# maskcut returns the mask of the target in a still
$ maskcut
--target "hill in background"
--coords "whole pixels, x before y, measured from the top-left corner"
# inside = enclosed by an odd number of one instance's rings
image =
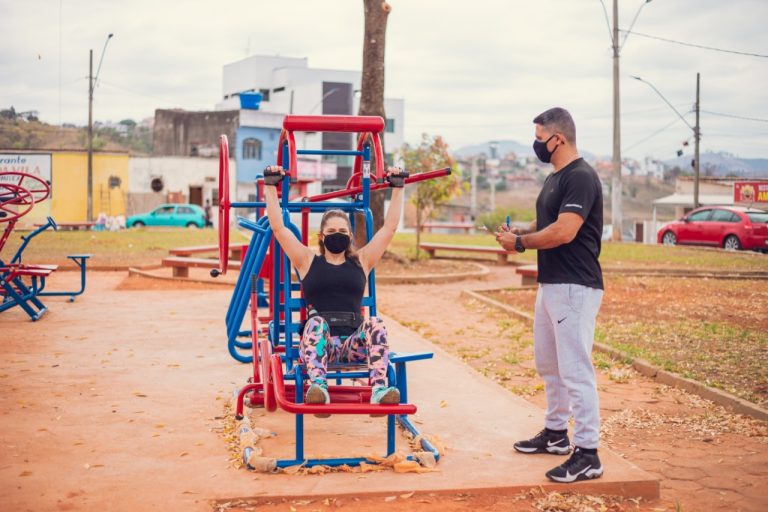
[[[23,118],[18,116],[10,109],[0,111],[0,149],[11,150],[68,150],[81,151],[87,149],[87,127],[61,127],[40,122],[33,117]],[[152,143],[152,132],[148,127],[138,126],[133,120],[123,120],[116,126],[95,126],[93,148],[97,151],[127,151],[133,154],[142,155],[151,153]]]

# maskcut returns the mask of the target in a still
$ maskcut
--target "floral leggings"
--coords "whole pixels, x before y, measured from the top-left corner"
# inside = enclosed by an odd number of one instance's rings
[[[310,381],[325,384],[327,367],[328,363],[338,362],[345,363],[360,363],[367,362],[372,387],[387,386],[386,373],[389,361],[389,351],[386,328],[382,320],[377,317],[370,317],[352,334],[343,340],[337,336],[331,336],[327,322],[321,316],[313,316],[307,320],[300,343],[300,359],[306,365]]]

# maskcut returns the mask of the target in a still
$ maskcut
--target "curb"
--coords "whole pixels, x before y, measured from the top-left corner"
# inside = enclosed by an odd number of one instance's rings
[[[607,267],[602,269],[605,274],[624,276],[657,277],[671,277],[704,278],[729,280],[750,279],[768,279],[768,272],[762,271],[727,271],[705,270],[698,270],[672,269],[666,270],[650,268],[646,269],[636,268],[627,268]]]
[[[478,270],[474,271],[451,274],[432,274],[410,275],[381,275],[377,274],[376,279],[377,284],[410,284],[433,283],[447,283],[460,281],[470,279],[482,279],[490,274],[490,269],[478,263],[470,262],[466,262],[478,268]]]
[[[229,286],[234,287],[235,283],[232,283],[224,281],[218,281],[189,278],[176,278],[168,276],[164,276],[156,275],[146,271],[146,269],[142,269],[130,267],[128,270],[129,277],[133,275],[157,280],[181,283],[194,283],[218,286]],[[155,268],[161,268],[160,266]]]
[[[633,368],[639,373],[663,384],[675,387],[709,400],[716,404],[730,409],[734,412],[745,415],[764,421],[768,421],[768,410],[724,391],[707,386],[701,383],[655,367],[650,362],[637,358],[632,358],[617,349],[598,342],[594,342],[594,349],[607,354],[614,359],[630,361]],[[487,305],[510,314],[520,320],[533,325],[533,316],[471,290],[463,289],[463,294]]]

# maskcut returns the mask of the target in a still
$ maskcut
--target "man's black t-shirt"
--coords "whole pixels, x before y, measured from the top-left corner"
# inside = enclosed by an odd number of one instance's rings
[[[598,259],[601,248],[601,238],[603,226],[603,208],[602,185],[595,171],[581,157],[559,170],[549,175],[546,180],[536,202],[537,230],[541,230],[555,222],[559,214],[565,212],[577,213],[583,218],[584,222],[571,242],[551,249],[538,250],[538,282],[557,284],[578,284],[594,288],[603,289],[602,271]]]

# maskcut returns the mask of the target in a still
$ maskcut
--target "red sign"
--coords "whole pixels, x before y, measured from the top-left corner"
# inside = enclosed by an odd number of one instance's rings
[[[768,203],[768,182],[734,182],[734,203]]]

